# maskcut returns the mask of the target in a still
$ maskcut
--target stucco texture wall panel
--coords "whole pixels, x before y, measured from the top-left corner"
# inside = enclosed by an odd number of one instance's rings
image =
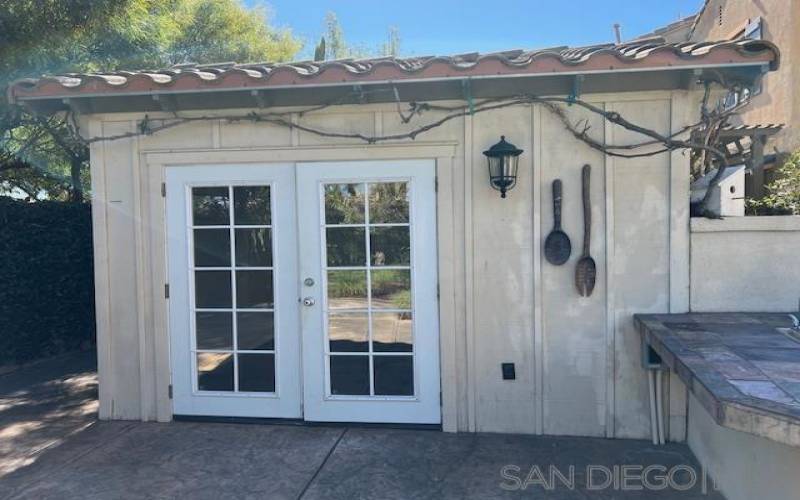
[[[531,159],[531,110],[526,106],[484,113],[473,117],[473,148],[471,152],[473,165],[473,245],[474,251],[475,355],[480,361],[475,365],[477,431],[532,433],[534,424],[533,333],[532,190]],[[518,185],[502,200],[499,192],[489,188],[483,151],[499,140],[499,130],[504,132],[508,140],[529,153],[520,157]],[[502,362],[516,362],[517,380],[504,382],[501,377]]]
[[[449,111],[431,110],[422,113],[413,117],[407,122],[404,123],[400,115],[395,111],[384,111],[380,113],[380,121],[382,125],[382,134],[385,135],[409,133],[422,126],[438,121],[450,113]],[[455,139],[463,139],[464,135],[464,117],[459,117],[453,119],[418,136],[419,140],[434,141],[451,141]],[[453,106],[458,106],[460,103],[452,103]],[[405,110],[407,108],[401,105],[401,109]]]
[[[134,192],[136,188],[133,170],[134,139],[123,139],[106,144],[104,151],[107,201],[106,207],[109,286],[109,310],[110,332],[103,332],[110,336],[110,361],[113,367],[112,373],[101,374],[111,378],[113,400],[110,404],[110,417],[117,419],[140,419],[139,331],[138,327],[137,264],[135,241]],[[103,124],[103,135],[114,135],[129,132],[132,128],[131,122],[113,122]]]
[[[632,320],[633,315],[639,313],[663,313],[669,311],[669,289],[670,241],[669,237],[670,197],[670,155],[662,154],[656,156],[631,159],[613,158],[613,190],[612,267],[613,297],[610,305],[616,330],[612,332],[615,352],[614,381],[615,391],[613,433],[616,437],[645,438],[650,428],[646,378],[641,366],[641,340]],[[670,101],[609,103],[609,107],[634,122],[668,135],[670,126]],[[611,126],[609,143],[624,144],[642,140],[642,136],[616,126]]]
[[[249,121],[231,122],[222,121],[220,125],[220,147],[225,148],[248,147],[283,146],[287,146],[291,145],[291,131],[287,127],[263,122],[253,123]]]
[[[167,149],[177,149],[210,148],[214,146],[213,131],[216,122],[208,121],[199,121],[168,128],[151,135],[143,136],[140,139],[140,147],[144,150]],[[170,123],[169,120],[153,120],[151,126],[155,127],[166,123]]]
[[[308,114],[302,118],[302,125],[322,131],[347,134],[352,133],[357,133],[369,136],[375,135],[375,112],[349,113],[328,113]],[[355,144],[364,145],[363,141],[356,139],[346,138],[326,137],[303,131],[299,131],[299,145],[345,144]]]
[[[705,470],[720,488],[725,497],[730,500],[776,499],[796,499],[800,490],[800,448],[789,446],[747,433],[733,430],[717,425],[699,401],[691,394],[689,402],[688,444]]]
[[[573,251],[569,261],[562,266],[554,266],[542,260],[543,321],[544,433],[551,434],[603,436],[605,432],[606,366],[606,256],[604,239],[605,231],[605,160],[602,154],[575,140],[552,114],[543,109],[541,139],[542,242],[552,228],[553,221],[551,185],[555,178],[563,179],[563,193],[562,226],[571,239]],[[578,294],[575,284],[575,268],[582,253],[584,224],[582,198],[581,173],[584,163],[591,166],[590,202],[592,219],[590,253],[597,265],[597,278],[593,295],[585,298]],[[603,118],[577,107],[566,107],[570,121],[587,120],[595,139],[604,140]]]

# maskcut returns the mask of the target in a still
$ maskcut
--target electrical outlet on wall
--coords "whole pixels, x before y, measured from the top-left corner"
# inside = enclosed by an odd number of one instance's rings
[[[501,363],[502,376],[503,380],[515,380],[516,378],[515,367],[515,363]]]

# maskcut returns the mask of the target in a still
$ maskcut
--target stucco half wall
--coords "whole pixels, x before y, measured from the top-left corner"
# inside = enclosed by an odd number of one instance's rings
[[[640,361],[640,340],[632,321],[633,314],[689,311],[688,155],[677,152],[636,159],[607,158],[571,137],[548,111],[538,106],[524,105],[454,119],[412,141],[372,145],[322,137],[265,123],[205,120],[173,128],[154,135],[94,143],[91,150],[95,244],[101,419],[170,420],[172,414],[168,391],[170,380],[165,282],[164,204],[161,191],[165,165],[238,162],[359,160],[431,157],[437,160],[438,192],[442,411],[444,430],[531,433],[642,438],[649,436],[647,387]],[[618,111],[629,120],[666,134],[695,121],[692,92],[676,91],[583,96],[606,109]],[[430,110],[410,124],[402,123],[394,105],[339,106],[292,119],[327,130],[385,134],[407,130],[437,119],[438,113]],[[598,265],[597,287],[591,298],[580,298],[574,288],[574,270],[582,240],[580,169],[586,162],[592,166],[592,254]],[[482,152],[503,134],[523,150],[518,185],[504,201],[489,185]],[[552,267],[543,259],[542,244],[552,225],[551,181],[560,177],[564,184],[564,228],[573,239],[573,256],[564,267]],[[587,119],[594,137],[616,144],[636,143],[640,138],[574,106],[566,109],[572,120]],[[108,136],[135,130],[143,114],[90,115],[88,131],[91,136]],[[682,390],[676,383],[670,413],[677,424],[685,418]],[[516,362],[517,380],[502,381],[500,365],[504,362]],[[226,112],[245,115],[249,109]],[[150,113],[150,119],[169,118]]]
[[[732,217],[721,220],[691,219],[691,310],[697,312],[783,312],[796,311],[800,306],[800,216],[766,216],[762,217]]]
[[[800,448],[790,446],[747,433],[730,429],[717,425],[704,407],[694,396],[690,394],[689,400],[688,443],[706,472],[728,500],[751,500],[756,498],[771,499],[795,499],[800,495],[800,477],[797,473],[800,468]]]

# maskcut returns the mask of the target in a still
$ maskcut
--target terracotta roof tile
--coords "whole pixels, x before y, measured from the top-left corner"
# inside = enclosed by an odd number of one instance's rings
[[[536,50],[514,50],[485,54],[471,53],[448,56],[434,56],[403,58],[385,57],[359,60],[345,59],[320,62],[308,61],[248,64],[224,63],[208,65],[180,65],[156,71],[120,71],[108,73],[71,74],[19,80],[10,87],[9,94],[12,100],[28,98],[64,98],[74,96],[105,94],[133,94],[211,89],[238,89],[349,84],[390,81],[517,75],[552,74],[570,72],[611,72],[623,69],[638,69],[645,70],[671,67],[760,63],[776,68],[780,57],[777,47],[769,42],[754,40],[666,43],[656,38],[616,45],[606,44],[575,48],[559,47]]]

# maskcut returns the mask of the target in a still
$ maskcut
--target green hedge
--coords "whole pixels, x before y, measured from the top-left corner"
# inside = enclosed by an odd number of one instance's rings
[[[95,328],[94,309],[91,213],[89,204],[50,202],[27,203],[0,196],[0,364],[21,362],[93,345]]]

